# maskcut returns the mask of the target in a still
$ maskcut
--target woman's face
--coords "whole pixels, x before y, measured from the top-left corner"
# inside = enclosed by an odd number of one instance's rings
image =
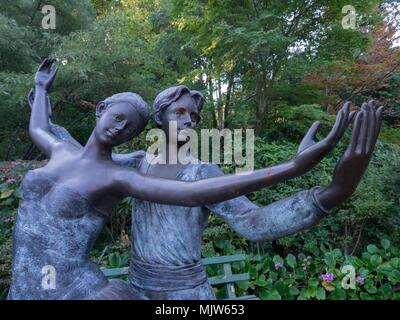
[[[100,117],[97,121],[95,129],[95,137],[103,144],[109,146],[116,146],[128,141],[142,132],[145,126],[143,119],[133,106],[126,102],[119,102],[103,110],[97,110]]]

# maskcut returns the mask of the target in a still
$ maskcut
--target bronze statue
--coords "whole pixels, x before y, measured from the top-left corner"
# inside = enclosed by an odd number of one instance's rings
[[[349,122],[348,106],[343,109],[328,137],[317,143],[312,140],[316,127],[312,127],[304,139],[296,156],[285,164],[266,169],[257,170],[246,176],[228,175],[190,182],[146,176],[133,169],[121,166],[112,161],[112,148],[131,139],[143,130],[148,120],[147,105],[140,96],[132,93],[117,94],[99,103],[96,109],[96,125],[84,148],[58,138],[52,131],[53,126],[49,121],[49,105],[47,94],[58,71],[53,59],[44,59],[35,77],[35,94],[29,128],[30,135],[34,143],[50,160],[44,167],[28,172],[21,185],[23,200],[19,208],[14,234],[14,251],[12,271],[12,282],[8,299],[139,299],[144,297],[137,289],[120,280],[107,280],[99,268],[90,263],[89,254],[100,231],[121,198],[129,196],[166,205],[178,205],[184,207],[198,207],[233,198],[302,174],[312,168],[336,145]],[[54,285],[46,286],[43,282],[43,270],[53,270]],[[322,212],[314,202],[310,201],[314,211]],[[190,218],[200,222],[195,215]],[[171,219],[178,216],[172,212]],[[196,264],[196,271],[200,270]]]
[[[309,228],[315,225],[329,213],[331,209],[349,197],[353,193],[368,165],[379,132],[383,108],[375,110],[372,102],[362,105],[362,110],[355,117],[351,142],[336,167],[331,185],[323,188],[316,187],[261,208],[252,203],[244,196],[222,202],[195,207],[181,206],[172,206],[136,198],[132,211],[132,255],[130,280],[134,289],[151,299],[211,299],[215,298],[207,279],[206,273],[201,263],[201,251],[202,235],[210,212],[219,215],[235,230],[246,238],[256,242],[277,239]],[[349,112],[349,103],[346,103],[338,114],[334,127],[326,138],[319,142],[313,141],[319,124],[314,123],[300,145],[298,155],[292,160],[282,165],[271,168],[272,180],[271,184],[288,179],[306,172],[316,165],[339,141],[345,129],[355,114]],[[185,86],[177,86],[165,90],[158,95],[153,106],[154,119],[159,127],[167,132],[171,121],[177,121],[179,131],[188,128],[196,128],[204,100],[201,93],[189,89]],[[142,174],[185,181],[199,180],[224,175],[217,165],[207,163],[173,164],[149,164],[143,151],[125,155],[113,155],[114,161],[120,164],[137,168]],[[61,138],[68,142],[73,140],[65,129],[55,126],[54,131],[62,132]],[[305,156],[309,151],[312,155]]]

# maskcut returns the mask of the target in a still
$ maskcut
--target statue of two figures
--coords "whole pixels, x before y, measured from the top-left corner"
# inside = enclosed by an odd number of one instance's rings
[[[144,150],[126,154],[112,154],[112,148],[132,139],[143,131],[150,116],[146,103],[136,93],[118,93],[100,102],[96,108],[96,125],[86,144],[82,146],[65,129],[51,122],[51,107],[47,93],[56,77],[57,69],[53,59],[44,59],[35,76],[35,90],[30,93],[29,99],[32,109],[29,127],[30,136],[36,145],[49,159],[48,165],[27,173],[21,185],[22,197],[14,232],[14,247],[11,286],[8,299],[216,299],[201,261],[202,236],[210,213],[218,215],[239,234],[252,241],[269,241],[290,235],[315,226],[330,213],[333,208],[349,198],[355,190],[368,166],[380,129],[383,107],[376,109],[371,102],[363,104],[359,112],[350,112],[350,104],[346,102],[338,114],[334,126],[324,139],[316,141],[315,137],[319,123],[314,123],[305,135],[292,159],[276,166],[253,171],[245,175],[225,175],[217,165],[196,160],[189,152],[184,153],[185,161],[171,162],[170,152],[178,152],[185,141],[170,141],[170,122],[176,122],[177,133],[189,129],[195,129],[199,122],[204,99],[202,94],[183,85],[172,87],[161,92],[154,101],[152,115],[157,127],[165,132],[167,138],[165,151],[155,157],[149,157]],[[124,197],[133,197],[131,237],[132,246],[129,281],[108,280],[97,266],[91,262],[89,256],[98,236],[117,204]],[[317,165],[337,144],[351,123],[352,131],[350,142],[337,164],[330,184],[323,187],[316,186],[260,208],[246,198],[245,194],[303,175]],[[43,285],[42,269],[50,265],[55,274],[54,285],[50,288]]]

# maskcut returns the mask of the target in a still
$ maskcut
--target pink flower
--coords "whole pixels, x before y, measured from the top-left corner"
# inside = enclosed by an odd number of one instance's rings
[[[278,270],[283,267],[282,263],[278,262],[276,262],[275,265],[275,270]]]
[[[322,277],[323,281],[328,282],[330,282],[334,280],[334,275],[330,273],[325,273],[327,274],[323,274]]]
[[[356,282],[361,285],[363,285],[365,280],[366,279],[360,276],[357,276],[356,278]]]

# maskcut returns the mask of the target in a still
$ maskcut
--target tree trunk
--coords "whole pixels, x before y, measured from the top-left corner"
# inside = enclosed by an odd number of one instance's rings
[[[232,97],[233,93],[234,83],[234,78],[233,74],[231,74],[228,81],[228,85],[226,98],[224,112],[224,127],[226,127],[228,125],[227,120],[229,116],[231,104]]]
[[[266,90],[267,90],[265,86],[260,85],[258,88],[257,93],[257,105],[256,120],[255,133],[257,134],[261,132],[263,121],[265,114],[267,111],[267,97]]]

